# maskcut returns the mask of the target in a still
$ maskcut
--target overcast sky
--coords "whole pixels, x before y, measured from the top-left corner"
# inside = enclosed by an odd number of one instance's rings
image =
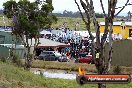
[[[54,12],[63,12],[65,10],[71,11],[75,12],[78,11],[77,7],[74,1],[75,0],[53,0]],[[96,12],[102,13],[101,7],[100,6],[100,2],[99,1],[101,0],[93,0],[94,2],[94,7]],[[131,6],[127,6],[122,12],[123,13],[128,13],[126,12],[131,11],[132,13],[132,8],[131,10],[132,6],[131,4]],[[125,4],[126,0],[118,0],[118,2],[117,6],[123,6]],[[2,7],[3,3],[4,2],[9,1],[7,0],[0,0],[0,7],[2,10],[3,6]],[[104,6],[105,8],[106,6],[105,10],[107,11],[107,0],[103,0]],[[132,0],[128,0],[131,2],[132,2]],[[29,1],[33,1],[35,0],[31,0]],[[79,1],[81,0],[76,0]]]

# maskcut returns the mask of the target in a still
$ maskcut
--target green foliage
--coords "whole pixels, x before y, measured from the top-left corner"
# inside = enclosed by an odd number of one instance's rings
[[[17,55],[13,55],[12,62],[14,64],[19,67],[22,67],[22,61],[21,60]]]
[[[51,15],[51,14],[54,9],[52,5],[52,3],[42,3],[40,2],[42,1],[38,0],[35,2],[31,2],[27,0],[21,0],[18,2],[10,0],[3,4],[4,8],[4,14],[9,18],[15,17],[13,19],[14,26],[13,24],[14,28],[13,33],[19,35],[19,36],[24,35],[32,37],[36,37],[40,35],[39,34],[40,29],[50,27],[52,23],[56,22],[57,20],[57,18],[53,15]]]
[[[49,3],[48,3],[44,5],[43,5],[41,9],[43,12],[44,10],[46,14],[50,13],[54,10],[53,6]]]
[[[46,3],[52,4],[52,0],[46,0]]]
[[[3,4],[4,10],[4,14],[9,18],[11,18],[13,14],[12,8],[13,8],[17,9],[17,5],[16,1],[10,0],[11,1],[7,1],[7,2]]]
[[[53,15],[51,15],[52,12],[54,8],[53,7],[51,2],[45,3],[44,1],[38,0],[34,2],[30,2],[29,0],[19,0],[18,2],[10,0],[3,4],[4,8],[4,14],[9,18],[13,18],[13,26],[12,24],[13,28],[11,29],[13,29],[12,33],[18,37],[20,37],[24,46],[27,50],[26,56],[27,67],[31,66],[30,64],[32,60],[30,60],[29,56],[28,56],[30,52],[30,48],[31,46],[29,44],[28,40],[34,38],[35,40],[34,48],[35,47],[37,46],[39,42],[38,42],[40,34],[40,30],[42,30],[44,28],[48,28],[50,27],[52,23],[57,21],[57,18]]]

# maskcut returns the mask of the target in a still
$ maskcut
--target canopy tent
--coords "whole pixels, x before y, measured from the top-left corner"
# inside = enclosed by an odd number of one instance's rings
[[[41,34],[45,34],[43,35],[50,34],[52,35],[52,33],[48,31],[44,30],[39,33]]]
[[[66,44],[54,41],[48,39],[42,38],[39,39],[40,45],[39,43],[38,48],[52,47],[69,47],[71,45],[67,44]],[[33,47],[35,43],[35,39],[32,39],[32,43],[31,44],[31,39],[28,40],[30,45],[32,44]]]

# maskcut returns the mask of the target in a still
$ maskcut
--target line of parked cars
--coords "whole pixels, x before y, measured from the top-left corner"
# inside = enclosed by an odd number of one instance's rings
[[[41,52],[41,53],[38,57],[39,60],[50,61],[54,61],[65,62],[69,62],[70,60],[67,56],[63,54],[63,55],[56,51],[45,51]],[[75,60],[75,62],[84,63],[90,64],[91,62],[93,64],[94,63],[93,60],[92,55],[87,55],[87,53],[82,53],[79,58]]]

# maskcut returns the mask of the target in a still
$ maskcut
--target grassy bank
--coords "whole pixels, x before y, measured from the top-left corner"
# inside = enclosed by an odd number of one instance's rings
[[[78,71],[78,68],[81,67],[85,69],[87,70],[85,71],[92,73],[96,73],[97,72],[94,64],[88,64],[82,63],[84,64],[80,63],[68,62],[62,62],[54,61],[56,62],[52,61],[48,61],[36,60],[34,61],[33,62],[32,67],[35,68],[50,69],[66,70],[73,71]]]
[[[97,73],[97,71],[95,65],[93,64],[77,63],[69,62],[59,62],[55,61],[57,62],[51,61],[46,61],[38,60],[34,60],[32,66],[32,68],[49,69],[56,69],[61,70],[74,71],[78,71],[78,68],[81,67],[85,69],[88,73]],[[124,74],[132,74],[132,67],[120,66],[121,70],[121,73]],[[110,75],[112,73],[113,75],[113,71],[115,66],[112,66],[111,70],[110,71]]]
[[[78,85],[75,80],[71,80],[55,79],[51,79],[43,77],[36,75],[33,74],[29,72],[24,70],[21,68],[13,67],[15,66],[11,65],[0,62],[0,88],[97,88],[97,85],[95,84],[89,84],[82,86]],[[132,83],[128,84],[110,84],[109,83],[108,88],[128,88],[132,87]]]

